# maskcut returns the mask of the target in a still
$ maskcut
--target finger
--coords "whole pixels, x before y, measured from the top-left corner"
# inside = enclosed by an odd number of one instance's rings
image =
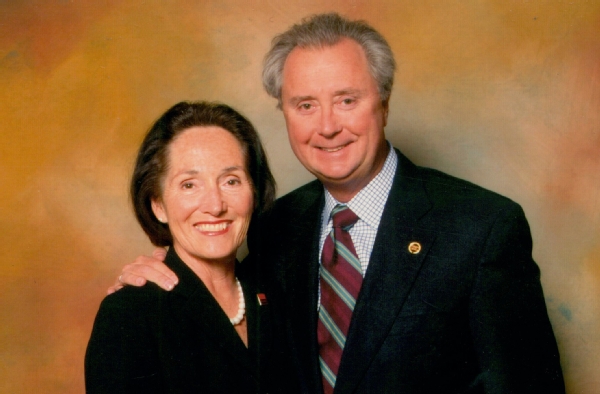
[[[124,287],[121,283],[117,283],[107,289],[107,295],[114,293]]]
[[[148,260],[147,262],[154,268],[159,271],[164,275],[168,277],[174,284],[178,284],[178,279],[176,275],[163,263],[166,257],[167,251],[165,248],[157,248],[153,251],[152,256],[155,260],[155,261]]]
[[[118,277],[114,284],[107,289],[107,296],[121,289],[126,285],[130,285],[138,287],[146,284],[146,278],[131,273],[126,271],[128,266],[125,266],[123,273]]]
[[[122,286],[137,286],[135,287],[143,286],[147,283],[145,275],[149,275],[144,273],[144,266],[140,265],[133,263],[135,264],[129,264],[123,267],[123,271],[115,283],[115,286],[121,285]]]
[[[164,261],[166,257],[167,251],[165,248],[157,248],[153,251],[152,256],[156,259],[162,261]]]
[[[117,279],[114,284],[107,289],[107,295],[113,294],[114,293],[119,290],[123,288],[127,283],[123,281],[123,275],[120,275]]]
[[[178,282],[177,276],[162,262],[152,257],[144,256],[139,256],[132,265],[130,264],[124,267],[121,277],[122,282],[138,286],[145,284],[148,281],[155,283],[162,288],[166,290],[172,290]]]
[[[154,282],[154,278],[158,278],[162,275],[168,278],[175,283],[179,282],[177,276],[165,265],[163,261],[167,252],[163,248],[158,248],[153,253],[153,257],[145,256],[138,256],[135,260],[133,264],[125,266],[122,273],[130,273],[139,276],[141,276],[150,281]],[[158,273],[152,273],[153,269]]]

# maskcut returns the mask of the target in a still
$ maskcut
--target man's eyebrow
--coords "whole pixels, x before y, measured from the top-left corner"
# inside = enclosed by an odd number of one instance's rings
[[[346,89],[341,89],[334,92],[334,97],[345,95],[356,95],[360,96],[363,92],[363,90],[352,88],[344,88]],[[292,97],[287,101],[292,105],[296,105],[301,102],[307,100],[312,100],[316,97],[309,95],[304,96],[298,96]]]
[[[334,92],[334,96],[351,95],[361,95],[363,92],[363,90],[351,88],[347,88],[345,89],[339,90]]]
[[[298,103],[307,100],[311,100],[315,98],[312,96],[294,96],[296,97],[291,97],[288,101],[289,103],[293,105],[297,105]]]

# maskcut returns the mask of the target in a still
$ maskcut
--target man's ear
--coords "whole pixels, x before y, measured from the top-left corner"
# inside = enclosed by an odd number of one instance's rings
[[[162,223],[167,223],[168,219],[162,201],[157,200],[152,198],[151,202],[152,210],[157,219]]]
[[[383,114],[384,119],[383,120],[383,125],[384,127],[387,126],[387,122],[389,110],[389,98],[385,100],[382,100],[382,105],[384,113]]]

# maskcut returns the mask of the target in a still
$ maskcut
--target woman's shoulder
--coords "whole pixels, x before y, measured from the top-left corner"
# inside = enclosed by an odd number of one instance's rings
[[[121,315],[127,320],[144,315],[155,313],[158,307],[163,290],[153,283],[149,283],[141,287],[127,286],[116,292],[105,297],[100,304],[99,314],[109,314],[114,319]]]
[[[96,316],[86,351],[85,360],[86,387],[88,392],[146,392],[145,387],[151,383],[154,387],[160,387],[160,377],[156,371],[159,360],[157,353],[156,333],[160,300],[160,293],[157,287],[152,285],[146,285],[140,288],[128,286],[104,298]],[[134,389],[128,389],[132,384],[136,385]]]

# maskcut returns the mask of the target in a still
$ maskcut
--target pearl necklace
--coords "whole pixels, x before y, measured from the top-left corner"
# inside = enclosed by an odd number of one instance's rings
[[[236,276],[236,280],[239,297],[239,302],[238,311],[236,315],[232,318],[229,319],[232,325],[236,325],[240,323],[243,319],[245,314],[245,302],[243,293],[241,285],[239,281]]]

